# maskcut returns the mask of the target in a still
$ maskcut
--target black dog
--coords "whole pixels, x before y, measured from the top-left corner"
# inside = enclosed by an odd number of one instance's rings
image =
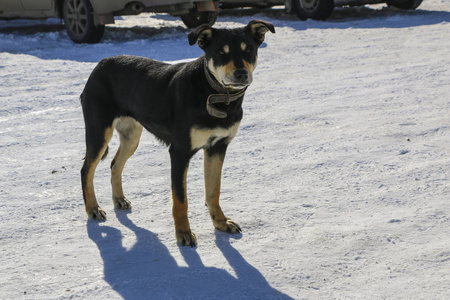
[[[86,132],[86,156],[81,172],[83,195],[88,216],[93,219],[104,220],[106,215],[97,203],[93,183],[95,170],[101,159],[105,157],[114,128],[119,132],[120,146],[111,164],[111,178],[114,207],[127,210],[131,205],[123,194],[121,178],[122,171],[127,160],[137,148],[143,127],[149,131],[169,147],[171,162],[171,182],[173,205],[173,215],[177,241],[183,245],[196,246],[196,238],[190,227],[187,214],[186,177],[190,159],[199,149],[204,149],[205,197],[213,223],[217,229],[231,233],[241,232],[240,226],[224,215],[219,205],[221,172],[227,146],[236,135],[243,114],[242,107],[243,98],[246,88],[252,83],[252,73],[256,66],[258,47],[263,43],[266,31],[275,32],[273,24],[264,21],[254,20],[244,27],[235,29],[215,29],[208,25],[203,25],[188,34],[189,44],[193,45],[198,41],[199,46],[206,53],[195,61],[171,65],[146,58],[129,56],[117,56],[102,60],[93,71],[81,96]]]

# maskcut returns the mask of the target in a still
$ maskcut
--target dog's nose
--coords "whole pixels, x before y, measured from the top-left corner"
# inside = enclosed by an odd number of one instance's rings
[[[243,69],[239,69],[235,71],[234,74],[235,79],[239,81],[240,82],[246,82],[248,80],[249,76],[249,74],[247,70]]]

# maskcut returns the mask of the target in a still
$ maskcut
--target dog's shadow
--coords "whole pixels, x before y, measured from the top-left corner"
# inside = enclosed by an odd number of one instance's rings
[[[136,235],[136,242],[129,250],[122,245],[122,234],[119,230],[94,221],[87,221],[87,228],[88,234],[98,247],[104,263],[104,280],[125,299],[209,299],[213,298],[232,299],[293,299],[271,287],[259,271],[248,263],[237,250],[232,247],[229,240],[229,235],[220,232],[216,232],[216,244],[237,275],[237,279],[224,269],[205,266],[195,249],[182,247],[180,251],[189,267],[179,266],[166,247],[161,243],[156,234],[135,225],[128,217],[128,212],[116,211],[117,219]]]

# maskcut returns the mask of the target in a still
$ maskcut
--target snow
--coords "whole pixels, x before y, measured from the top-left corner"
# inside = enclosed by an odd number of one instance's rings
[[[310,21],[302,22],[278,9],[255,13],[227,13],[220,15],[216,27],[240,27],[252,19],[259,18],[275,23],[277,34],[266,34],[266,42],[260,50],[258,66],[244,102],[244,118],[237,136],[230,146],[224,168],[221,203],[225,213],[239,223],[244,231],[241,235],[229,235],[214,230],[203,202],[203,170],[201,153],[192,160],[188,176],[189,213],[191,226],[198,238],[198,248],[182,248],[175,243],[170,198],[170,164],[167,150],[149,134],[143,134],[139,148],[127,164],[124,173],[124,191],[133,204],[132,212],[115,211],[111,199],[108,161],[99,165],[95,182],[100,204],[108,214],[108,221],[99,223],[87,219],[81,193],[79,172],[84,154],[84,125],[78,97],[90,73],[101,58],[118,54],[140,55],[167,61],[189,60],[201,55],[201,49],[187,45],[186,30],[178,19],[165,15],[144,14],[119,20],[107,29],[104,42],[96,45],[73,45],[58,20],[36,21],[24,20],[0,21],[0,254],[0,294],[2,299],[389,299],[450,299],[450,293],[450,117],[450,2],[443,0],[426,0],[417,11],[402,11],[380,6],[337,9],[332,18],[324,22]],[[118,147],[116,136],[111,143],[111,154]]]

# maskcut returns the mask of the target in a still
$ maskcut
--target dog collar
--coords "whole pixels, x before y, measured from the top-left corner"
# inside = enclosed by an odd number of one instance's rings
[[[204,65],[204,69],[207,80],[210,85],[218,94],[212,94],[208,96],[206,104],[206,108],[209,114],[214,117],[221,118],[226,118],[228,113],[214,106],[214,104],[223,103],[228,105],[232,102],[237,100],[242,97],[245,93],[247,87],[241,90],[236,93],[230,93],[229,89],[225,88],[218,82],[212,77],[207,67],[207,63],[205,59]]]

